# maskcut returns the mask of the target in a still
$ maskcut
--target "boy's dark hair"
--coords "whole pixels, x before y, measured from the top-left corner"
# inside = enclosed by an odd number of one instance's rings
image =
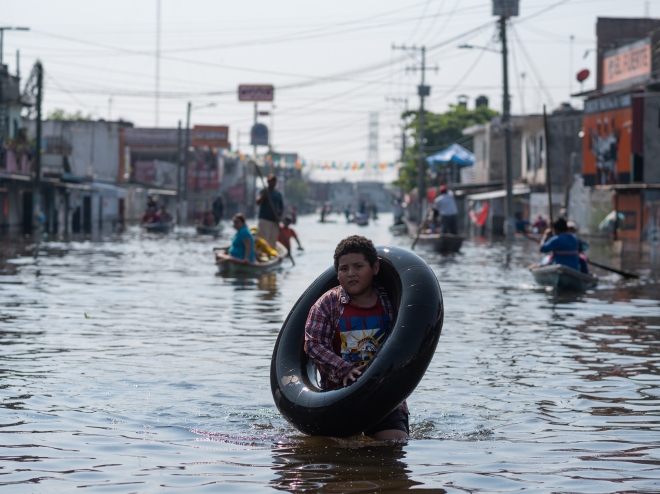
[[[236,213],[232,218],[234,220],[239,220],[243,222],[245,225],[246,221],[246,218],[244,214],[239,212],[240,213]]]
[[[334,263],[335,271],[338,271],[339,260],[341,256],[353,253],[362,253],[370,266],[373,267],[378,260],[378,256],[377,251],[372,241],[365,237],[357,235],[353,235],[343,239],[337,246],[334,255]]]
[[[559,218],[554,222],[553,227],[554,229],[556,234],[567,232],[568,229],[567,222],[564,218]]]

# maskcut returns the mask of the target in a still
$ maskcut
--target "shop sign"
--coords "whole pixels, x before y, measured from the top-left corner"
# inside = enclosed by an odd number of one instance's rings
[[[193,127],[192,141],[192,145],[196,147],[199,146],[203,146],[223,148],[229,148],[228,137],[229,130],[227,126],[205,126],[197,125]]]
[[[646,38],[604,53],[602,69],[602,83],[604,87],[620,86],[632,83],[640,82],[648,78],[651,72],[651,40]]]
[[[261,101],[272,102],[274,99],[274,85],[239,85],[238,90],[238,97],[239,101],[252,101],[256,102]]]

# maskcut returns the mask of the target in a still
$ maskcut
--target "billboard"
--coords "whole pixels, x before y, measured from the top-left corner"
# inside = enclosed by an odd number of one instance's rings
[[[631,157],[632,107],[627,107],[603,112],[585,115],[583,119],[584,136],[583,141],[583,174],[586,185],[602,185],[626,183],[630,183]]]
[[[227,126],[207,126],[197,125],[193,127],[192,140],[192,145],[196,147],[199,146],[203,146],[223,148],[228,148],[229,146],[228,140],[229,130]]]
[[[238,90],[238,97],[239,101],[249,101],[256,102],[260,101],[271,102],[274,100],[274,85],[239,85]]]
[[[642,81],[649,77],[651,73],[651,41],[649,37],[620,47],[613,50],[607,51],[603,54],[602,71],[602,83],[604,87],[611,86],[621,86]]]

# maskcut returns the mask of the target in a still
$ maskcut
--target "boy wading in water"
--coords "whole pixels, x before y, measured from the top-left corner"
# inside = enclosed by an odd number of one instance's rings
[[[376,250],[372,242],[364,237],[355,235],[346,238],[339,243],[334,254],[334,265],[340,286],[331,289],[321,296],[310,310],[305,327],[305,350],[320,372],[322,389],[329,390],[347,386],[355,382],[373,359],[384,342],[394,323],[392,306],[383,288],[372,282],[380,267]],[[408,406],[405,401],[378,424],[363,432],[377,440],[399,439],[408,438]]]

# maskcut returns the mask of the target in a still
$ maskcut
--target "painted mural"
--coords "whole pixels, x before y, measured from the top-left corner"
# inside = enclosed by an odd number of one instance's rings
[[[632,108],[628,107],[621,109],[593,114],[585,115],[583,122],[584,127],[583,150],[583,174],[586,185],[601,185],[625,183],[630,183],[631,155]]]

